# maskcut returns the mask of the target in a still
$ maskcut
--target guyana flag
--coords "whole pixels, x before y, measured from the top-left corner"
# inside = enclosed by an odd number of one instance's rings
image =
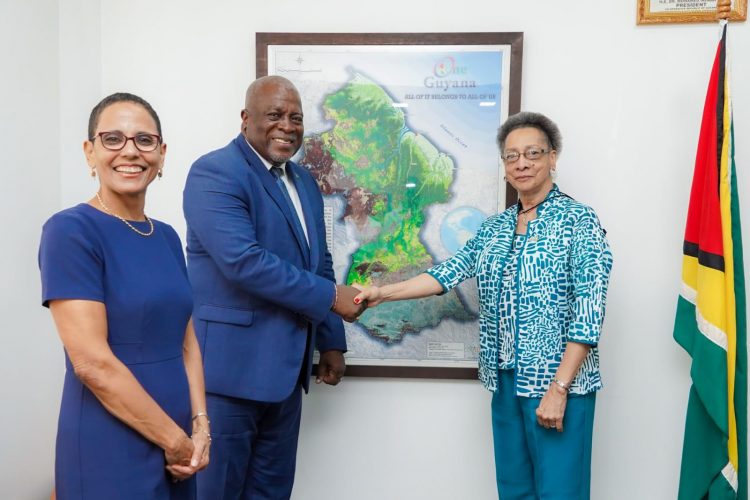
[[[674,328],[674,338],[692,357],[690,374],[692,381],[687,410],[678,500],[747,499],[747,378],[746,311],[739,208],[734,157],[734,139],[726,51],[726,24],[724,24],[709,82],[698,144],[684,240],[682,282]]]

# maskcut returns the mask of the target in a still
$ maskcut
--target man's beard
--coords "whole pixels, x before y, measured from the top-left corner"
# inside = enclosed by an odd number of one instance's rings
[[[269,152],[269,159],[272,163],[277,164],[281,164],[286,162],[292,158],[297,152],[299,149],[298,147],[295,151],[290,154],[274,154]]]

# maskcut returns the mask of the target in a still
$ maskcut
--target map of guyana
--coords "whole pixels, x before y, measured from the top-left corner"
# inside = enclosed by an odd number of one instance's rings
[[[340,89],[326,96],[322,104],[324,116],[334,124],[331,130],[305,138],[303,163],[314,175],[324,195],[346,196],[347,204],[343,218],[355,228],[360,244],[352,256],[346,280],[348,284],[384,285],[413,277],[434,264],[434,260],[420,238],[426,219],[426,211],[431,205],[445,203],[451,198],[450,188],[454,177],[454,161],[435,147],[426,137],[412,130],[407,126],[404,114],[382,87],[363,75],[355,73],[351,80]],[[434,327],[448,317],[462,322],[476,319],[454,291],[437,297],[409,301],[385,303],[366,311],[358,322],[369,334],[390,344],[399,342],[406,334],[416,334],[426,328]]]

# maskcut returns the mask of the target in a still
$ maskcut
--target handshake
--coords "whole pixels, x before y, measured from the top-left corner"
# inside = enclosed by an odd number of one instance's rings
[[[368,290],[358,286],[336,285],[336,299],[332,309],[335,313],[339,315],[347,322],[354,322],[368,308]]]

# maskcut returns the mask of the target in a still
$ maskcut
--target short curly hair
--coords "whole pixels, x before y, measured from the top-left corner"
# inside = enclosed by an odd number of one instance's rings
[[[498,131],[497,140],[501,153],[504,151],[505,142],[509,134],[514,130],[528,127],[538,129],[545,135],[549,148],[556,151],[558,155],[562,152],[562,137],[558,127],[551,119],[540,113],[524,111],[510,116],[501,126]]]
[[[123,92],[117,92],[102,99],[92,110],[89,118],[88,127],[88,136],[89,140],[93,140],[101,114],[108,106],[121,102],[129,102],[137,104],[143,107],[153,119],[156,125],[158,135],[162,136],[161,122],[157,114],[151,105],[144,99],[134,94]]]

